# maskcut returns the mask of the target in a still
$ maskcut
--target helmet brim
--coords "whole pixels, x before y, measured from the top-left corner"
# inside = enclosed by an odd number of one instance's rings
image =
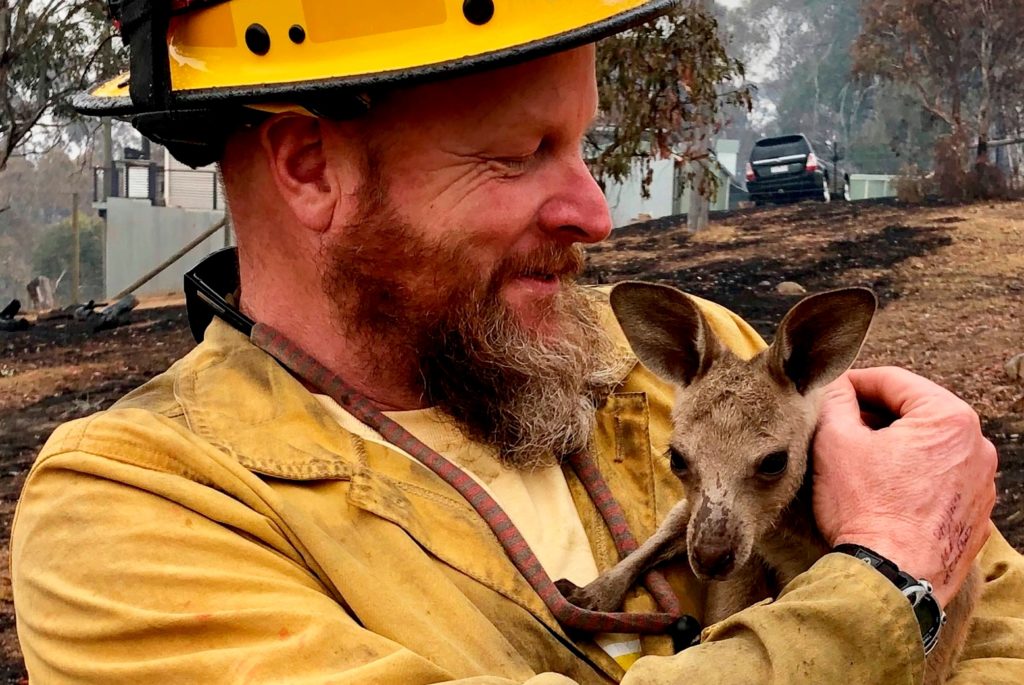
[[[639,25],[665,13],[678,4],[678,0],[653,0],[643,5],[623,12],[604,20],[541,39],[508,48],[410,68],[385,71],[363,75],[289,82],[174,91],[170,108],[186,110],[223,109],[264,102],[288,102],[294,99],[318,99],[327,96],[350,95],[398,86],[405,86],[451,78],[512,65],[589,44]],[[72,103],[76,110],[86,115],[124,117],[153,111],[135,106],[129,94],[130,74],[125,73],[74,97]]]

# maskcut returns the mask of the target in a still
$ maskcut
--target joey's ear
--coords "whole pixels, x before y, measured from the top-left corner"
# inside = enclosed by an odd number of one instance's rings
[[[775,340],[767,353],[769,369],[776,378],[783,382],[791,382],[801,394],[835,380],[855,362],[869,330],[877,305],[877,300],[873,292],[865,288],[849,288],[814,295],[804,299],[792,308],[781,323]]]
[[[610,298],[613,311],[634,352],[642,363],[659,376],[683,386],[689,385],[707,372],[715,358],[721,354],[721,345],[692,300],[680,291],[667,286],[635,282],[625,282],[614,287]]]

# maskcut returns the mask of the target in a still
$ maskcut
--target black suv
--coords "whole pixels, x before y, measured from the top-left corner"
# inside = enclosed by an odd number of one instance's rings
[[[831,185],[832,172],[827,163],[816,155],[808,139],[801,134],[761,139],[755,144],[746,170],[747,188],[751,199],[759,206],[774,201],[809,199],[830,202],[832,198]],[[843,198],[849,199],[849,179],[843,178]]]

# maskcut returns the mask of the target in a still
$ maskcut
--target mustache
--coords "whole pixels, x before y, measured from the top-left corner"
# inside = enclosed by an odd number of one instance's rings
[[[526,252],[509,256],[500,263],[492,278],[494,287],[514,278],[537,275],[552,275],[564,281],[575,281],[583,272],[585,265],[585,254],[581,245],[575,245],[567,247],[549,245]]]

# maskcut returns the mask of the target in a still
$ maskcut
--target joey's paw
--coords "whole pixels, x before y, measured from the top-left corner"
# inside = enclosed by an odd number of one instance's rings
[[[610,612],[617,611],[622,603],[622,597],[617,593],[613,591],[599,578],[585,587],[577,588],[566,595],[567,599],[576,606],[593,611],[602,612]]]
[[[565,578],[554,581],[554,584],[559,592],[568,599],[572,594],[581,589],[576,584]]]

